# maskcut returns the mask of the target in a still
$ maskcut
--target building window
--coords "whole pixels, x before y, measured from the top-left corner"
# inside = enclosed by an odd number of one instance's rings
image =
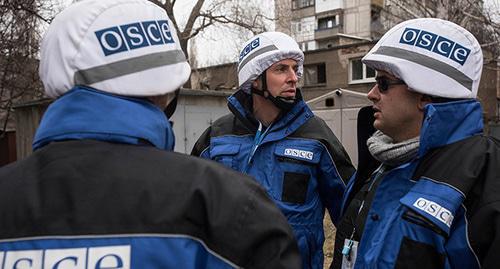
[[[361,58],[357,58],[359,59],[354,59],[350,60],[349,79],[349,83],[359,83],[374,82],[375,74],[375,70],[369,67],[368,67],[361,62]]]
[[[292,9],[299,9],[308,7],[313,6],[314,6],[314,0],[292,0]]]
[[[304,65],[304,85],[307,86],[313,85],[322,84],[326,83],[326,67],[325,63],[321,63],[317,64],[314,64]]]
[[[338,15],[333,16],[324,18],[318,19],[318,29],[320,30],[325,29],[329,29],[334,27],[338,25],[339,23]]]

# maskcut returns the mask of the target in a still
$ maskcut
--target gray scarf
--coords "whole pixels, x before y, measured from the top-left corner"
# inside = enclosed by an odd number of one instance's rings
[[[383,163],[392,166],[396,166],[406,162],[410,160],[416,156],[418,152],[419,146],[419,136],[399,143],[393,143],[393,139],[379,131],[376,131],[367,141],[367,145],[370,152],[374,158]]]

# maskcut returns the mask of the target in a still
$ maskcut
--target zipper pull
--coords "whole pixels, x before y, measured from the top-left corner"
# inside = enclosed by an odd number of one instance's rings
[[[354,240],[350,239],[349,240],[348,239],[343,247],[342,251],[342,255],[346,256],[346,257],[349,262],[350,258],[350,255],[353,243],[353,241]]]
[[[254,142],[254,143],[248,157],[247,165],[250,165],[251,162],[254,154],[257,149],[257,148],[261,141],[262,131],[262,125],[259,121],[259,126],[257,131],[255,135]]]

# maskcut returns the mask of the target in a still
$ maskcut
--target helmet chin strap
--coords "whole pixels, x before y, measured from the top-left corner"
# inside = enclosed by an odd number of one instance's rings
[[[259,95],[269,100],[278,108],[284,112],[286,112],[290,110],[294,107],[297,102],[297,98],[293,97],[286,98],[284,97],[279,96],[275,97],[270,93],[267,87],[267,81],[266,72],[263,72],[259,77],[262,86],[261,89],[258,89],[252,85],[251,90],[252,93]]]
[[[178,98],[180,92],[180,88],[174,92],[174,98],[169,102],[167,106],[164,110],[164,112],[167,118],[170,120],[171,116],[173,115],[175,111],[177,106]]]

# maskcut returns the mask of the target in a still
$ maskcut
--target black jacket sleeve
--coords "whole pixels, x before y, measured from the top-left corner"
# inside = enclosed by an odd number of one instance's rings
[[[202,134],[198,139],[193,148],[191,152],[191,155],[200,157],[201,153],[210,145],[210,139],[211,127],[208,127]]]

